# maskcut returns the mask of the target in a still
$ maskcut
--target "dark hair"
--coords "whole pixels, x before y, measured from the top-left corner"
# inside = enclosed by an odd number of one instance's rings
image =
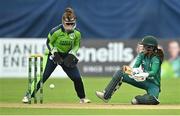
[[[161,64],[163,62],[164,58],[164,53],[162,49],[157,49],[159,48],[156,49],[154,54],[160,58]]]

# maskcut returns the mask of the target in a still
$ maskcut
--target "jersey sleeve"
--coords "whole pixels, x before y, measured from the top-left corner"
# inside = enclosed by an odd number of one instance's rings
[[[54,46],[53,45],[56,40],[56,36],[55,31],[60,27],[56,27],[54,28],[49,32],[48,37],[46,43],[47,47],[49,50],[50,52],[52,50]]]
[[[157,75],[157,74],[161,67],[161,63],[159,58],[156,56],[152,58],[152,62],[151,69],[149,72],[148,70],[149,76],[150,77]]]
[[[49,32],[48,37],[46,43],[48,49],[50,52],[53,48],[53,46],[51,42],[49,41],[53,40],[50,38],[52,38],[50,33]]]
[[[80,47],[81,35],[82,34],[78,31],[76,34],[76,38],[74,42],[74,44],[72,48],[69,52],[71,54],[75,55],[76,57],[77,52]]]
[[[133,68],[137,68],[142,64],[142,60],[144,56],[144,54],[143,53],[139,53],[136,58],[135,64],[134,64]]]

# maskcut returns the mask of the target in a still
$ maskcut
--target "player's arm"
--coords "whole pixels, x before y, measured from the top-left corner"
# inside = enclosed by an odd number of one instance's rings
[[[51,53],[53,52],[54,54],[53,49],[56,53],[57,52],[57,48],[54,47],[54,42],[55,42],[57,38],[56,34],[58,34],[55,32],[61,28],[61,26],[58,26],[54,28],[49,32],[48,37],[46,42],[47,46],[47,47]]]
[[[152,62],[153,62],[152,65],[151,70],[147,73],[149,73],[148,77],[154,77],[160,69],[161,68],[160,65],[161,63],[159,58],[157,57],[153,57]]]
[[[142,61],[144,57],[144,53],[139,53],[136,59],[136,61],[133,67],[133,71],[132,69],[133,73],[133,79],[139,82],[141,81],[145,81],[146,79],[149,75],[149,73],[145,72],[143,72],[143,70],[139,68],[142,63]]]
[[[150,77],[155,77],[155,76],[160,69],[160,59],[156,57],[153,57],[152,62],[153,62],[151,68],[151,70],[147,72],[144,72],[137,74],[134,75],[134,79],[137,81],[143,81],[147,79],[145,78],[153,79]]]
[[[143,53],[139,53],[137,57],[136,58],[135,64],[134,64],[133,68],[137,68],[142,64],[142,60],[144,56],[144,54]]]
[[[52,42],[50,42],[52,39],[52,37],[50,33],[49,32],[48,37],[46,43],[48,49],[50,52],[53,48],[53,46]]]
[[[54,48],[54,46],[53,46],[56,39],[55,34],[51,35],[53,34],[49,33],[48,36],[46,43],[49,50],[50,51],[52,51]]]
[[[71,68],[75,67],[78,62],[78,58],[76,56],[77,52],[80,47],[80,43],[81,35],[79,31],[76,35],[76,40],[75,38],[74,44],[72,48],[69,52],[68,56],[64,59],[64,65],[68,67],[72,67]]]
[[[54,63],[61,64],[62,64],[63,60],[59,53],[58,52],[57,48],[54,46],[54,42],[55,43],[57,38],[56,33],[57,35],[56,31],[61,27],[58,26],[54,28],[53,28],[48,35],[48,37],[46,43],[49,50],[51,54],[50,59],[54,61]]]
[[[53,46],[54,43],[56,39],[55,34],[51,33],[53,34],[52,36],[50,32],[48,35],[47,43],[46,41],[46,43],[49,50],[52,55],[51,54],[50,59],[51,59],[55,62],[53,63],[61,64],[63,61],[62,57],[60,56],[58,52],[56,47]]]
[[[79,32],[77,33],[76,34],[76,38],[74,42],[74,44],[72,48],[69,52],[69,53],[74,55],[75,57],[77,53],[77,51],[78,51],[80,47],[81,33]]]
[[[124,65],[122,67],[123,72],[129,75],[130,76],[134,75],[134,74],[142,72],[142,69],[139,68],[142,62],[142,60],[144,56],[145,55],[141,53],[136,56],[136,60],[134,65],[132,69],[130,66]]]

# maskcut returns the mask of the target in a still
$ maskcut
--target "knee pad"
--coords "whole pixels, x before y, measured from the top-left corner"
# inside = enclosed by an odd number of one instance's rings
[[[141,104],[148,105],[158,105],[160,103],[156,97],[151,95],[145,94],[143,95],[139,95],[132,99],[131,103],[135,105]]]

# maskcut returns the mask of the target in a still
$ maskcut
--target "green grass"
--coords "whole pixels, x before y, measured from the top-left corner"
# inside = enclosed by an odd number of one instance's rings
[[[156,114],[180,114],[180,110],[179,109],[175,110],[171,110],[169,109],[165,110],[163,109],[159,110],[139,109],[141,110],[129,109],[113,109],[109,110],[101,109],[102,110],[96,109],[54,109],[40,108],[42,109],[36,108],[23,108],[2,108],[1,106],[0,110],[0,114],[55,114],[89,114],[87,115],[96,114],[108,114],[106,115],[115,114],[127,114],[131,115],[132,114],[136,115],[143,114],[143,115],[147,114],[151,115]],[[47,103],[78,103],[79,101],[74,90],[72,82],[70,79],[49,79],[44,85],[44,102]],[[4,79],[0,79],[0,103],[21,103],[21,100],[24,95],[27,88],[27,80],[25,79],[18,79],[6,78],[8,79],[2,78]],[[180,79],[162,79],[162,91],[159,98],[161,102],[161,104],[179,104],[180,106]],[[110,78],[103,78],[99,77],[101,78],[85,78],[83,79],[86,92],[88,98],[92,100],[93,104],[98,103],[99,105],[99,103],[103,104],[103,102],[95,96],[95,91],[104,89],[104,88],[108,82],[109,82]],[[120,89],[116,92],[109,103],[111,104],[116,103],[120,103],[118,104],[125,103],[130,103],[131,99],[135,96],[139,94],[143,94],[146,92],[143,90],[139,89],[127,84],[123,84]],[[54,89],[50,89],[49,86],[52,82],[55,86],[56,87]]]
[[[176,115],[180,114],[180,111],[178,110],[152,110],[148,109],[144,110],[137,110],[127,109],[123,110],[119,109],[117,110],[113,109],[109,110],[88,109],[88,110],[83,109],[79,110],[75,109],[49,109],[45,108],[43,109],[39,108],[33,109],[35,108],[29,108],[28,111],[24,108],[15,108],[11,109],[4,108],[0,109],[1,114],[7,114],[7,111],[9,115],[17,114],[21,114],[28,115],[28,114],[35,115],[41,114],[42,115],[48,115],[46,114],[53,115],[72,115],[76,114],[81,115],[112,115],[112,114],[115,115],[144,115],[148,113],[148,115],[156,115],[154,114],[163,115]]]

